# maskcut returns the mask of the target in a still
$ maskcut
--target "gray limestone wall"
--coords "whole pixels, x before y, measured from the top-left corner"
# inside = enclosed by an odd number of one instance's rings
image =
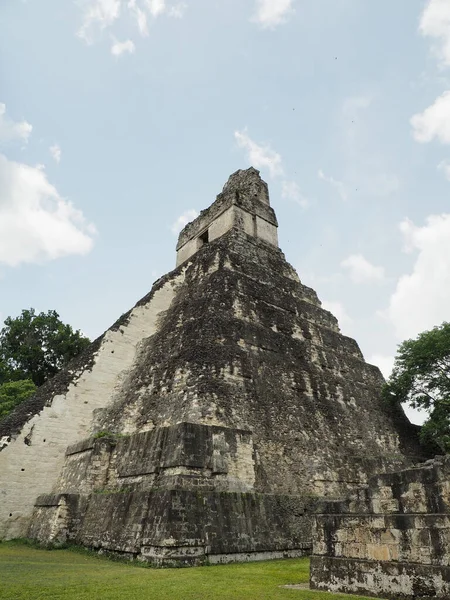
[[[241,231],[233,230],[200,249],[184,269],[184,279],[153,336],[142,341],[133,364],[108,408],[98,413],[92,437],[67,448],[66,462],[51,497],[38,498],[29,534],[36,539],[71,539],[88,546],[126,554],[157,563],[249,560],[310,552],[312,511],[318,500],[357,488],[378,470],[392,470],[411,464],[414,453],[420,451],[406,417],[383,404],[379,394],[383,380],[378,369],[366,364],[355,341],[340,334],[336,319],[322,308],[314,292],[302,284],[280,251]]]
[[[190,423],[181,423],[129,435],[92,437],[67,447],[65,465],[52,493],[37,497],[28,536],[44,543],[74,542],[93,548],[121,554],[160,565],[197,564],[302,556],[311,552],[311,517],[316,501],[308,495],[304,497],[272,494],[258,494],[253,492],[255,477],[254,449],[251,432],[228,428]]]
[[[62,372],[39,389],[37,394],[0,422],[0,538],[22,537],[26,535],[36,497],[51,492],[57,481],[65,460],[65,452],[68,445],[86,437],[92,429],[97,414],[111,402],[133,364],[139,345],[143,339],[153,335],[158,329],[160,315],[167,310],[183,277],[183,269],[156,283],[151,293],[139,303]]]
[[[278,495],[268,495],[234,492],[215,492],[199,490],[153,490],[149,491],[97,493],[86,499],[65,494],[38,498],[35,515],[30,530],[30,537],[45,542],[62,542],[70,540],[95,549],[121,554],[144,561],[167,566],[183,564],[187,565],[300,556],[310,553],[310,521],[304,514],[312,509],[310,500]]]
[[[194,255],[171,273],[157,282],[151,294],[92,347],[88,362],[82,360],[75,372],[69,368],[54,380],[60,395],[52,388],[20,409],[6,425],[4,447],[0,455],[0,473],[5,486],[0,510],[1,536],[21,535],[29,521],[33,500],[37,497],[28,535],[42,541],[74,540],[84,545],[130,555],[157,563],[244,560],[307,553],[311,544],[312,509],[321,498],[345,494],[365,483],[374,473],[404,468],[422,457],[415,428],[410,425],[402,410],[385,405],[379,395],[383,380],[379,369],[366,363],[356,342],[340,333],[337,319],[323,308],[315,292],[303,284],[276,244],[276,218],[270,206],[267,187],[255,169],[233,174],[216,202],[181,232],[178,247],[182,254],[190,243]],[[201,238],[207,226],[217,238]]]
[[[101,491],[112,492],[125,489],[129,491],[157,489],[202,489],[245,492],[253,490],[255,477],[253,453],[254,449],[251,432],[215,426],[209,426],[185,422],[167,427],[156,428],[150,431],[121,436],[92,437],[70,446],[66,449],[66,461],[52,493],[87,494]]]
[[[450,596],[450,456],[437,458],[417,467],[394,473],[377,476],[369,481],[368,487],[361,489],[346,501],[323,504],[315,519],[313,535],[313,555],[311,563],[311,588],[381,597],[396,600],[448,600]]]
[[[139,360],[124,382],[116,402],[102,414],[98,428],[125,434],[187,422],[252,431],[254,448],[255,490],[259,492],[289,494],[336,495],[358,486],[375,473],[408,465],[420,455],[416,428],[410,425],[403,412],[386,406],[379,395],[383,379],[378,369],[366,363],[355,341],[340,334],[336,319],[322,308],[314,292],[302,284],[279,250],[234,229],[201,249],[186,269],[185,280],[158,333],[142,345]]]

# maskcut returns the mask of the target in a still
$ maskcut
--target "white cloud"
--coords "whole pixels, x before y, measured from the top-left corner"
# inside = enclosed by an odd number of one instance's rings
[[[340,198],[345,202],[348,198],[348,194],[345,186],[343,182],[335,179],[333,177],[325,175],[323,171],[319,169],[318,173],[318,177],[329,184],[336,189]]]
[[[59,163],[61,159],[61,156],[62,152],[60,147],[56,142],[54,145],[50,146],[49,151],[52,157],[55,161],[55,162]]]
[[[394,326],[397,338],[401,341],[407,338],[415,337],[419,333],[440,324],[445,320],[449,320],[450,292],[450,213],[439,215],[430,215],[423,226],[417,226],[409,220],[404,220],[400,225],[406,251],[418,253],[411,273],[401,276],[398,281],[395,290],[390,299],[389,306],[385,314]]]
[[[128,5],[129,9],[135,17],[138,28],[142,36],[148,36],[147,17],[144,11],[137,5],[136,0],[129,0]]]
[[[7,143],[13,141],[22,141],[26,143],[32,131],[32,125],[25,121],[15,122],[6,115],[6,105],[0,102],[0,143]]]
[[[181,2],[169,8],[168,13],[169,16],[175,18],[181,18],[183,17],[185,13],[187,8],[187,4],[183,2]]]
[[[179,2],[171,6],[167,5],[166,0],[80,0],[82,8],[82,25],[76,34],[87,43],[91,44],[105,29],[110,28],[123,17],[131,16],[135,22],[139,31],[142,36],[148,36],[148,18],[156,19],[164,15],[175,18],[182,18],[187,7],[186,2]],[[126,52],[132,53],[135,49],[132,39],[122,43],[116,42],[111,49],[112,53],[117,56]]]
[[[147,18],[144,12],[138,6],[136,9],[136,18],[138,26],[138,28],[142,36],[148,36]]]
[[[410,121],[413,128],[413,135],[416,141],[424,143],[429,142],[436,138],[445,144],[450,144],[450,91],[445,91],[442,95],[437,98],[434,103],[422,112],[413,116]]]
[[[124,53],[127,52],[131,54],[135,52],[135,45],[132,40],[128,40],[121,42],[115,41],[111,47],[111,53],[115,56],[120,56]]]
[[[309,202],[307,198],[303,195],[299,186],[296,182],[286,180],[282,182],[282,198],[292,200],[298,204],[303,208],[307,208],[309,206]]]
[[[443,66],[450,66],[450,2],[447,0],[428,0],[421,17],[419,28],[422,35],[434,38],[435,42],[433,46],[433,51],[441,62]]]
[[[256,11],[252,19],[255,22],[259,23],[264,28],[272,28],[286,21],[289,14],[293,12],[292,8],[293,0],[256,0]]]
[[[254,167],[263,169],[267,168],[271,177],[281,176],[284,173],[281,156],[271,148],[269,144],[258,144],[249,137],[245,128],[243,131],[235,131],[234,135],[238,146],[247,151],[247,159]]]
[[[83,23],[78,32],[78,36],[83,39],[88,43],[92,43],[97,29],[101,31],[110,26],[119,18],[121,10],[121,0],[85,0],[83,4]]]
[[[166,5],[165,0],[146,0],[147,6],[150,13],[153,17],[158,17],[158,16],[163,14],[166,10]]]
[[[174,235],[177,235],[184,227],[188,223],[193,220],[197,217],[199,213],[194,209],[189,209],[182,214],[181,214],[171,226],[171,230]]]
[[[344,306],[340,302],[332,301],[322,301],[322,307],[332,313],[338,320],[340,327],[345,331],[353,322],[352,318],[348,315]]]
[[[450,160],[447,159],[440,162],[437,169],[443,172],[445,177],[450,181]]]
[[[13,267],[23,263],[35,263],[58,258],[66,255],[77,254],[83,255],[89,252],[93,245],[92,236],[95,232],[95,228],[87,223],[82,213],[69,202],[61,197],[56,189],[48,180],[43,167],[33,167],[8,160],[5,156],[0,154],[0,263]]]
[[[250,138],[245,127],[244,131],[234,131],[234,136],[237,143],[238,147],[246,151],[247,159],[251,165],[259,169],[267,169],[272,178],[283,176],[285,172],[282,160],[281,155],[271,148],[269,144],[265,143],[259,144]],[[294,201],[303,208],[309,207],[309,201],[303,194],[299,186],[295,181],[284,179],[282,182],[282,198]]]
[[[354,254],[349,256],[341,262],[341,266],[348,270],[351,280],[357,283],[378,282],[383,281],[385,277],[384,268],[380,266],[376,266],[371,263],[361,254]]]

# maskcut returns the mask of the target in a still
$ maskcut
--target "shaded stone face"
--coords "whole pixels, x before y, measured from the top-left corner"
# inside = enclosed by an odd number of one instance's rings
[[[400,410],[387,407],[379,398],[383,379],[378,369],[366,363],[355,341],[341,334],[335,317],[322,308],[315,292],[302,284],[276,244],[276,217],[270,205],[267,187],[254,168],[233,174],[213,204],[181,232],[177,248],[179,267],[157,282],[154,289],[122,320],[111,339],[124,346],[108,346],[104,338],[80,384],[73,388],[73,410],[87,399],[97,402],[90,426],[79,425],[80,433],[58,460],[59,479],[48,486],[35,482],[28,491],[38,497],[29,535],[41,540],[71,539],[88,546],[122,552],[159,563],[241,560],[300,555],[311,550],[311,513],[319,499],[349,492],[377,472],[407,467],[419,453],[415,429]],[[111,359],[121,347],[124,358],[120,369]]]

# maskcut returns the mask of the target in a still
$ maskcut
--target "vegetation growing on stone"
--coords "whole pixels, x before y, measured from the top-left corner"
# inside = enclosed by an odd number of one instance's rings
[[[96,439],[100,439],[106,437],[113,437],[114,435],[112,432],[104,430],[97,432],[93,437]]]
[[[26,380],[7,382],[0,385],[0,419],[8,414],[19,404],[31,396],[35,392],[36,387],[32,380],[28,379],[24,379]]]
[[[111,431],[107,430],[100,430],[94,435],[94,439],[108,438],[115,439],[119,439],[129,437],[128,434],[119,433],[115,433]]]
[[[180,242],[196,250],[194,257],[160,280],[163,286],[143,303],[151,316],[159,307],[154,327],[139,309],[128,326],[123,318],[117,334],[106,339],[101,360],[71,371],[77,378],[73,404],[88,402],[81,392],[84,380],[94,395],[102,395],[107,356],[115,356],[108,366],[108,376],[123,370],[94,420],[98,438],[66,449],[67,460],[49,498],[37,481],[35,509],[27,535],[42,540],[65,540],[139,557],[150,562],[200,564],[214,555],[259,553],[251,556],[303,555],[311,550],[312,511],[317,497],[342,494],[373,473],[406,467],[422,452],[415,440],[416,430],[401,411],[386,406],[379,397],[383,379],[378,369],[366,364],[355,341],[340,334],[336,318],[322,308],[315,292],[303,285],[277,245],[273,230],[268,241],[258,236],[253,222],[268,211],[268,198],[259,194],[263,186],[255,169],[232,175],[240,190],[226,190],[196,224],[180,235]],[[137,342],[133,362],[119,364],[117,350],[133,341]],[[221,209],[225,200],[237,219],[223,221]],[[212,235],[199,247],[193,242],[207,227]],[[119,440],[109,432],[129,431],[129,439]],[[122,486],[125,480],[132,489],[124,493]],[[60,380],[67,368],[51,381]],[[6,526],[12,528],[15,522],[6,520]],[[181,547],[174,557],[173,546]]]
[[[428,410],[429,416],[421,430],[421,438],[424,443],[437,445],[443,452],[450,453],[450,323],[445,322],[431,330],[423,332],[414,339],[406,340],[399,346],[393,372],[383,391],[383,395],[388,402],[397,403],[409,402],[413,407]]]

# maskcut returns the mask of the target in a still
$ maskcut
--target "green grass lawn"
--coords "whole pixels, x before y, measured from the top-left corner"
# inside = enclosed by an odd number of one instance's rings
[[[217,599],[238,600],[275,600],[279,599],[294,600],[362,600],[361,596],[347,596],[306,590],[284,589],[279,587],[286,584],[306,583],[308,579],[309,559],[294,559],[191,568],[165,569],[141,568],[70,550],[42,550],[14,542],[0,543],[0,600],[169,600],[213,600]]]

